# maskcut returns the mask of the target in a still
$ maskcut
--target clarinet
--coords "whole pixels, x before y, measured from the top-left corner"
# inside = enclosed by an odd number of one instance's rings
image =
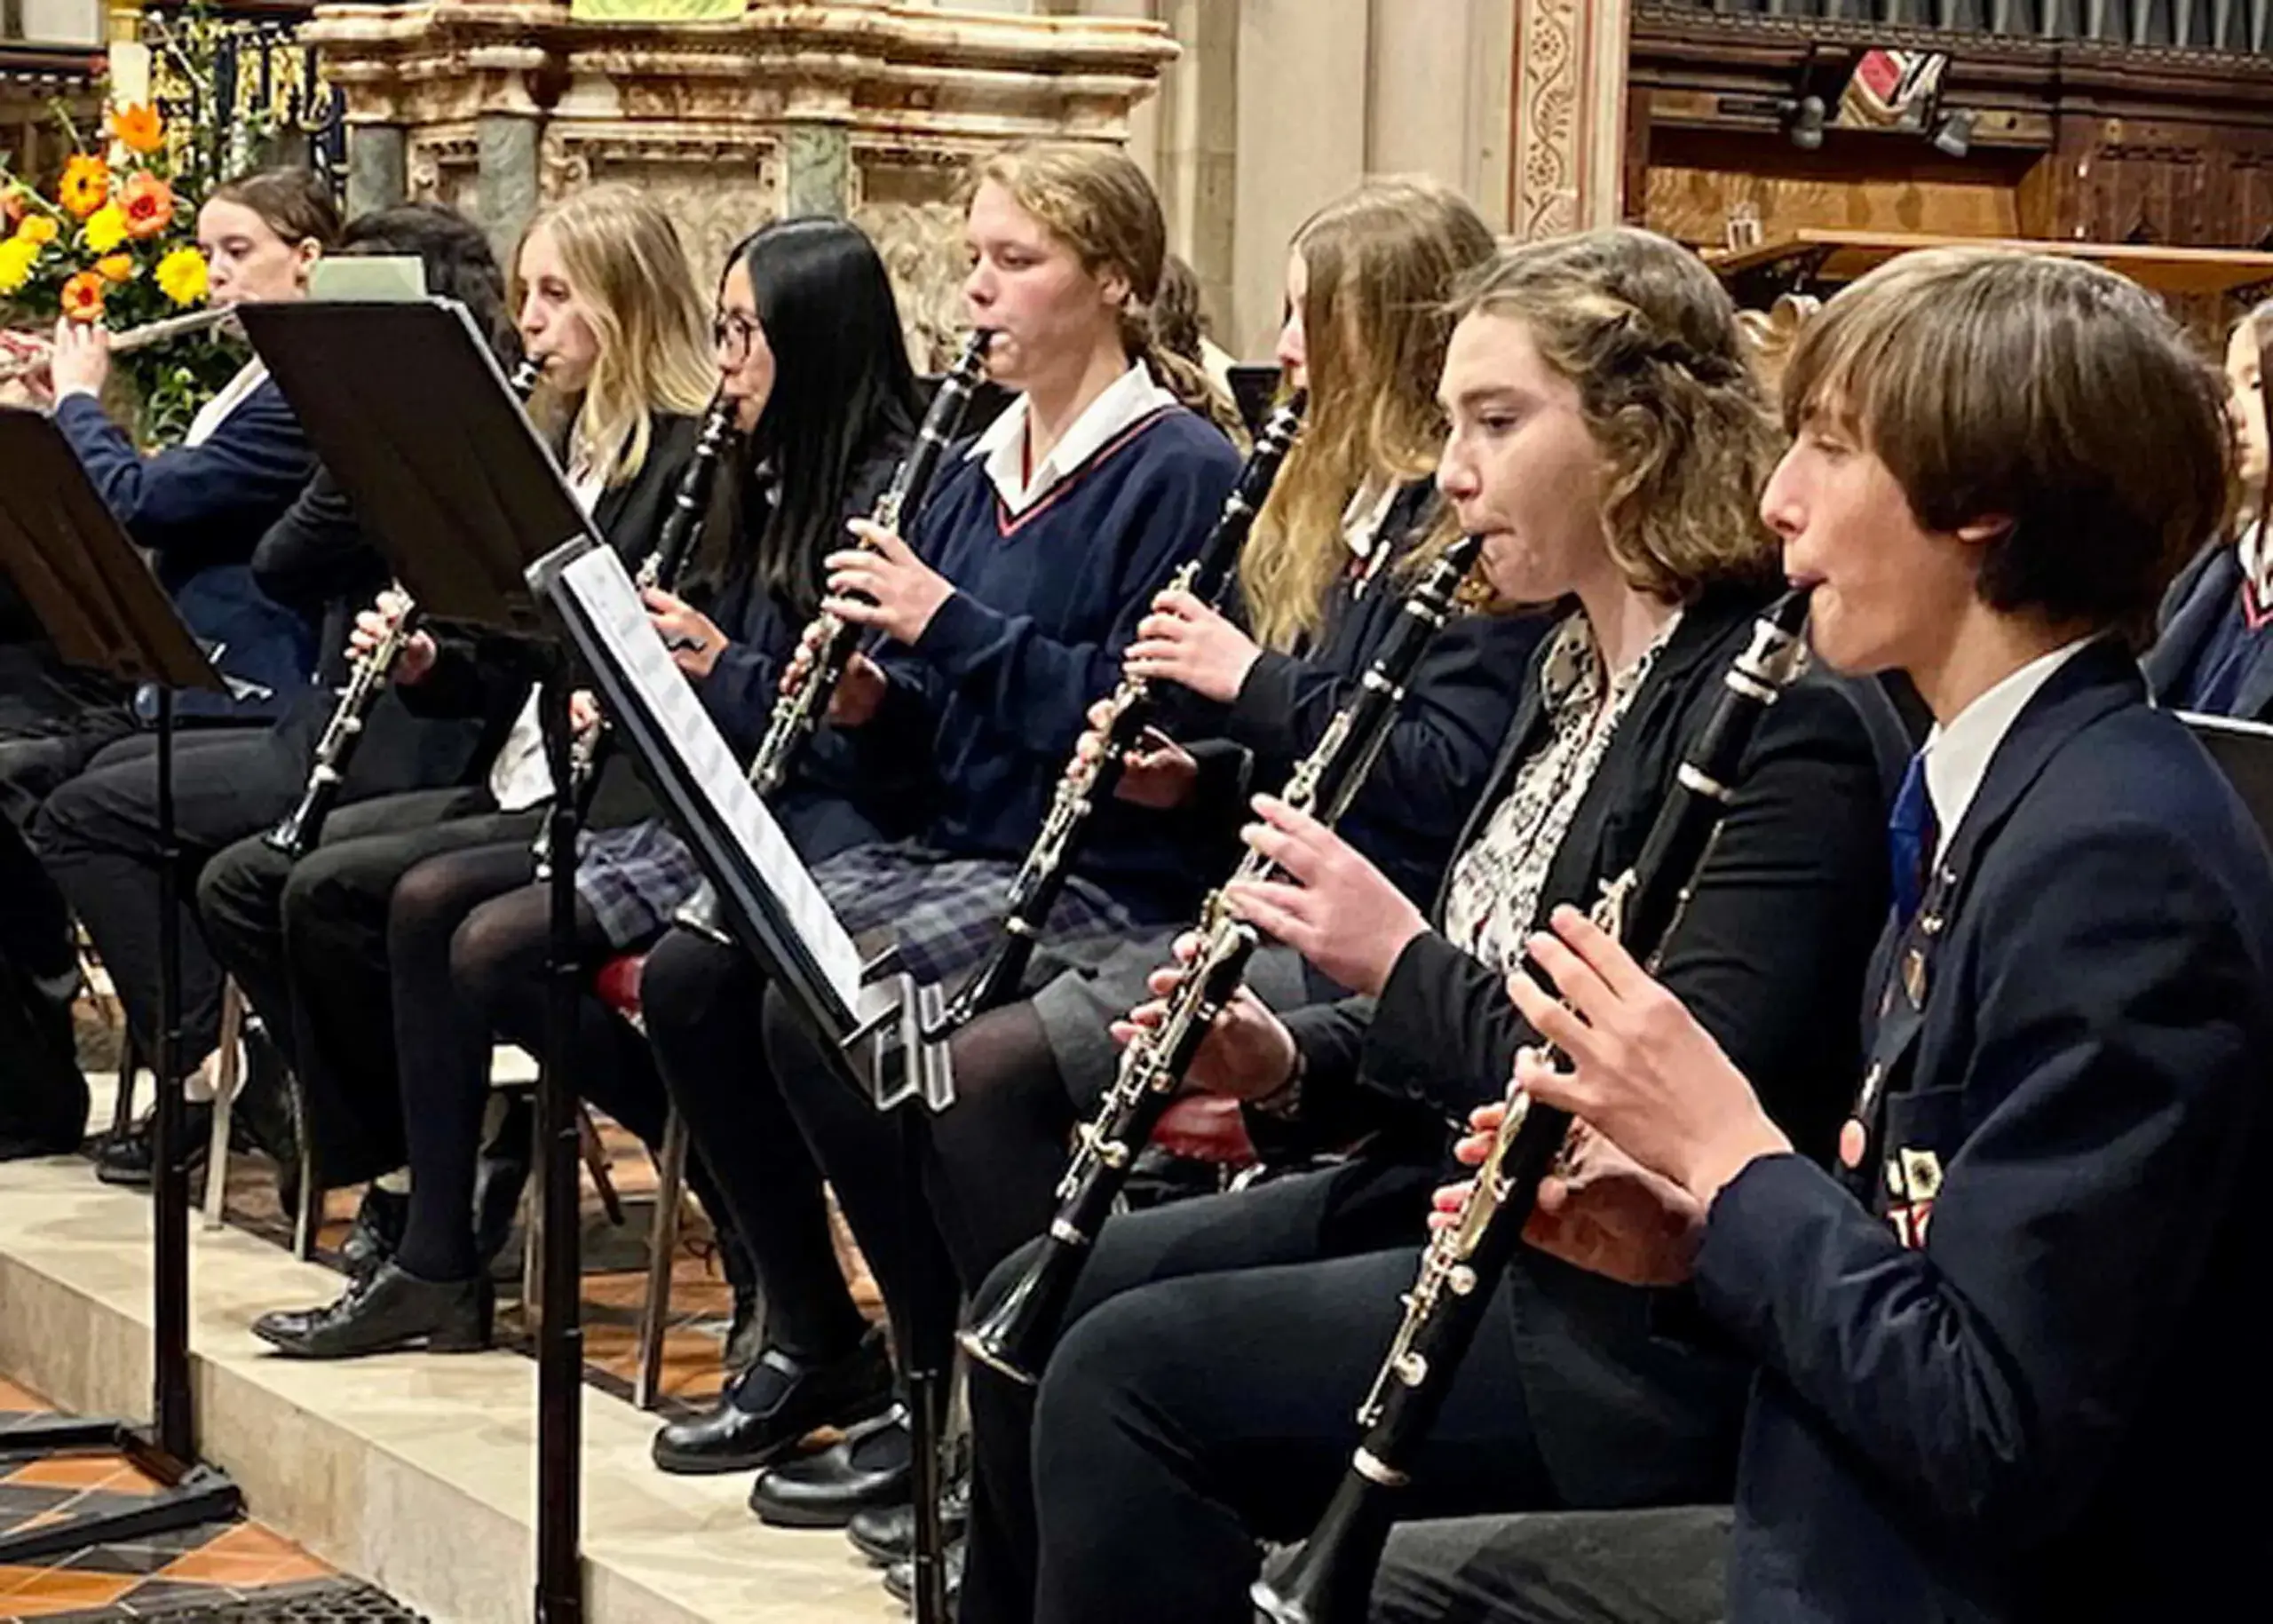
[[[369,652],[354,659],[338,702],[317,741],[313,769],[297,804],[263,838],[265,845],[296,860],[312,849],[339,793],[353,751],[404,648],[419,628],[416,605],[409,603]],[[542,376],[543,361],[524,358],[511,376],[507,387],[525,404]],[[390,590],[400,592],[400,583],[391,583]]]
[[[804,676],[778,697],[748,773],[749,784],[762,798],[770,798],[787,780],[796,752],[826,716],[829,701],[860,640],[861,628],[824,609],[804,630],[797,646],[812,651]],[[990,329],[976,329],[931,401],[915,440],[870,515],[871,523],[895,532],[920,506],[946,448],[957,435],[970,400],[983,377],[986,352],[994,334]],[[732,941],[715,889],[706,880],[674,915],[676,923],[724,945]]]
[[[1430,1430],[1453,1374],[1475,1336],[1496,1279],[1512,1264],[1538,1192],[1569,1132],[1569,1113],[1538,1105],[1511,1084],[1503,1122],[1453,1223],[1436,1233],[1424,1251],[1400,1327],[1356,1417],[1364,1433],[1346,1474],[1311,1535],[1251,1588],[1257,1619],[1273,1624],[1351,1624],[1365,1618],[1373,1579],[1394,1517],[1396,1492],[1408,1485],[1410,1453]],[[1675,790],[1659,811],[1635,865],[1605,886],[1590,916],[1655,970],[1713,845],[1746,753],[1767,709],[1804,663],[1805,590],[1781,597],[1755,623],[1750,643],[1724,676],[1725,691],[1690,759],[1680,765]]]
[[[1239,989],[1247,963],[1263,939],[1252,923],[1232,917],[1220,889],[1208,898],[1199,923],[1200,946],[1168,1001],[1161,1022],[1135,1039],[1124,1051],[1115,1079],[1092,1120],[1080,1129],[1077,1149],[1057,1190],[1059,1203],[1037,1257],[991,1313],[960,1335],[959,1343],[970,1356],[1014,1381],[1032,1386],[1046,1359],[1089,1250],[1127,1179],[1129,1169],[1177,1090],[1217,1017]],[[1481,538],[1462,537],[1449,547],[1411,591],[1353,696],[1334,714],[1319,741],[1296,768],[1279,797],[1331,827],[1343,814],[1385,743],[1411,677],[1436,633],[1452,614],[1461,585],[1481,551]],[[1275,864],[1251,850],[1230,883],[1266,881],[1279,874]]]
[[[723,455],[734,430],[737,404],[720,390],[706,410],[690,460],[675,488],[670,509],[659,528],[654,546],[647,552],[633,579],[640,594],[651,590],[673,590],[698,540]],[[574,797],[580,824],[595,789],[606,730],[600,723],[578,734],[571,744],[566,792]],[[550,876],[550,830],[540,828],[532,845],[537,881]]]
[[[1110,711],[1098,755],[1087,760],[1077,752],[1061,776],[1042,825],[1010,886],[1001,940],[986,963],[923,1032],[930,1042],[940,1042],[974,1018],[1014,995],[1073,866],[1093,810],[1108,798],[1121,778],[1124,756],[1135,748],[1160,707],[1146,677],[1125,675],[1106,701]],[[1240,550],[1299,431],[1307,396],[1298,392],[1267,422],[1201,552],[1179,568],[1163,590],[1191,592],[1213,606],[1219,604]]]

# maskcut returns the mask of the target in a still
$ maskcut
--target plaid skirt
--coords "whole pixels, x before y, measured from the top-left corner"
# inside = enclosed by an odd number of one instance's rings
[[[676,909],[693,894],[702,876],[690,851],[664,821],[650,820],[640,823],[584,833],[581,837],[575,883],[580,899],[593,912],[612,948],[624,952],[640,947],[667,928]]]
[[[920,979],[943,984],[980,964],[996,943],[1016,863],[1003,860],[954,857],[913,841],[858,846],[827,859],[813,869],[814,879],[851,936],[888,930],[905,968]],[[1078,877],[1066,883],[1046,925],[1051,941],[1066,944],[1123,933],[1131,928],[1130,915],[1101,889]]]

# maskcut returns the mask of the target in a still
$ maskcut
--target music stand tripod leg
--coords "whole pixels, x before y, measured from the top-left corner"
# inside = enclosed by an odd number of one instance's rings
[[[538,1264],[545,1307],[538,1330],[538,1511],[535,1616],[540,1624],[576,1624],[582,1615],[580,1545],[581,1409],[582,1369],[580,1303],[580,1112],[574,1064],[581,969],[575,946],[576,810],[572,794],[554,796],[548,815],[550,912],[546,1045],[537,1096],[541,1168],[541,1245]],[[547,758],[556,787],[570,783],[570,672],[564,660],[550,661],[540,688],[540,717]]]

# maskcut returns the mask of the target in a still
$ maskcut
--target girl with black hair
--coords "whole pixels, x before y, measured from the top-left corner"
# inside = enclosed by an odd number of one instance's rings
[[[913,435],[918,400],[889,282],[867,239],[839,220],[779,221],[737,245],[721,285],[714,335],[721,391],[734,403],[745,448],[711,514],[681,592],[649,591],[652,621],[730,744],[747,754],[764,727],[783,666],[820,594],[820,558],[838,544],[847,518],[868,512]],[[463,1066],[421,1064],[425,1046],[398,1042],[412,1182],[398,1246],[337,1303],[315,1311],[265,1315],[255,1331],[289,1353],[313,1358],[349,1357],[423,1342],[439,1350],[486,1343],[490,1299],[472,1214],[480,1113],[486,1093]],[[463,914],[419,978],[446,978],[450,1001],[420,1002],[435,1054],[486,1046],[493,1030],[533,1050],[543,1046],[549,891],[527,883],[503,891]],[[653,940],[699,877],[689,852],[661,822],[653,819],[588,835],[576,869],[578,946],[597,963]],[[645,1042],[593,997],[580,1005],[581,1081],[613,1116],[652,1144],[660,1140],[666,1099]],[[808,860],[880,836],[880,825],[821,784],[799,780],[778,809]],[[395,944],[429,934],[404,929],[404,915],[419,912],[426,869],[491,858],[495,847],[441,858],[407,875],[393,904]],[[701,1158],[689,1169],[699,1196],[709,1193]]]

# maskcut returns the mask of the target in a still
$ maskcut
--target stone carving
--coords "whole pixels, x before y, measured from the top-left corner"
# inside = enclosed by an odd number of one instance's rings
[[[1515,97],[1510,230],[1518,240],[1530,240],[1612,223],[1619,219],[1624,125],[1625,55],[1630,0],[1521,0]]]
[[[302,36],[321,52],[325,75],[345,91],[350,126],[387,126],[405,132],[411,194],[513,208],[594,178],[630,177],[667,193],[706,269],[751,220],[790,208],[846,212],[868,197],[910,203],[944,197],[965,157],[1011,139],[1050,136],[1123,141],[1130,107],[1151,94],[1177,48],[1162,24],[1141,20],[988,13],[871,0],[808,4],[752,0],[741,17],[725,22],[593,22],[572,18],[566,0],[428,0],[417,4],[324,6]],[[535,146],[502,138],[503,123],[526,119],[535,126]],[[472,135],[479,117],[493,133],[479,149]],[[519,224],[482,215],[494,232]]]

